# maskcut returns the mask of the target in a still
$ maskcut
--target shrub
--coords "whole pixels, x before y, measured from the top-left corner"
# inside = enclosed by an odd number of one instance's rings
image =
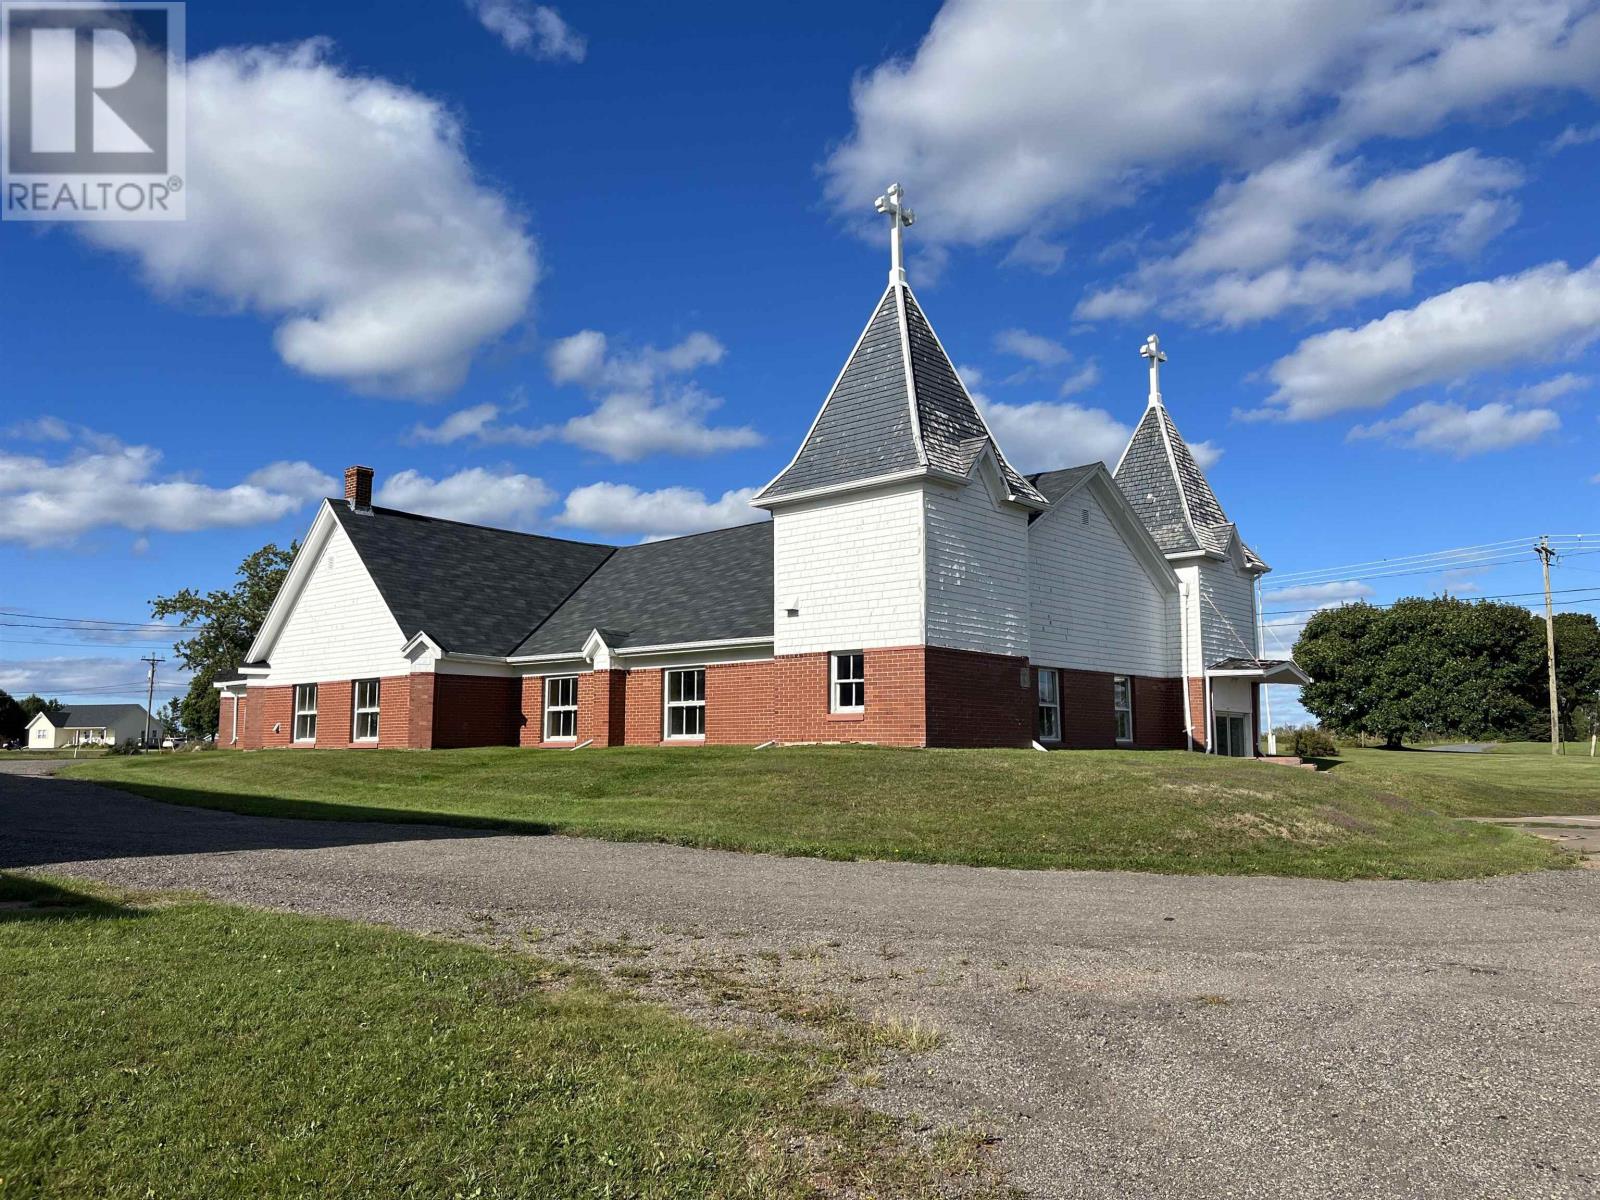
[[[1291,737],[1291,753],[1302,758],[1321,758],[1338,756],[1338,747],[1333,737],[1320,727],[1307,725],[1293,729]]]

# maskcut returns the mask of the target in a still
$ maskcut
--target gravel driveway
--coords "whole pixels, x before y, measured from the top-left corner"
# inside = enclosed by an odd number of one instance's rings
[[[922,1017],[945,1033],[939,1049],[889,1068],[870,1102],[937,1122],[978,1120],[998,1134],[998,1159],[1029,1194],[1047,1197],[1595,1197],[1600,1187],[1600,872],[1555,872],[1466,883],[1356,883],[1050,872],[786,859],[556,837],[501,836],[435,828],[275,820],[171,807],[80,782],[0,774],[0,867],[38,868],[131,886],[188,888],[236,902],[491,940],[536,942],[541,952],[626,957],[635,974],[709,964],[766,971],[789,986],[838,992],[864,1012]]]

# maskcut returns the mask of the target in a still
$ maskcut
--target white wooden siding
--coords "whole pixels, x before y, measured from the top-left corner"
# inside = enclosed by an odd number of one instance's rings
[[[344,531],[336,527],[318,559],[307,583],[294,604],[269,657],[271,672],[263,677],[253,677],[251,682],[271,686],[296,683],[408,674],[413,667],[401,652],[404,636]]]
[[[1230,657],[1253,657],[1256,653],[1256,626],[1253,577],[1241,570],[1231,561],[1204,560],[1199,565],[1199,623],[1202,630],[1205,666]]]
[[[1029,546],[1027,512],[998,502],[987,470],[981,470],[970,485],[954,489],[929,488],[925,501],[927,548],[927,645],[1023,657],[1029,653]]]
[[[1096,671],[1168,676],[1178,674],[1177,597],[1157,584],[1129,547],[1090,488],[1086,486],[1030,526],[1031,569],[1031,657],[1036,664]]]
[[[775,568],[775,653],[782,654],[922,644],[924,634],[924,515],[922,485],[915,483],[886,490],[781,507],[774,514]],[[790,616],[784,607],[792,599],[798,603],[797,615]]]
[[[1249,681],[1237,678],[1220,678],[1212,680],[1212,703],[1214,712],[1228,712],[1250,714],[1252,710],[1251,701],[1251,686]]]

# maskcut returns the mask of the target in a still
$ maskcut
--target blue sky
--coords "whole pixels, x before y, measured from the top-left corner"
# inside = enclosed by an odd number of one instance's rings
[[[1031,470],[1114,456],[1144,405],[1143,336],[1157,330],[1169,354],[1162,391],[1233,519],[1295,590],[1267,607],[1295,611],[1357,595],[1525,593],[1539,585],[1531,553],[1464,555],[1400,577],[1341,565],[1554,534],[1597,533],[1600,228],[1592,218],[1600,153],[1600,17],[1593,3],[1345,0],[1121,6],[1019,4],[538,6],[514,0],[398,2],[386,6],[190,4],[189,221],[179,225],[0,225],[8,313],[0,328],[0,608],[48,617],[146,620],[148,598],[184,586],[223,587],[246,552],[302,533],[316,497],[352,461],[376,467],[381,499],[408,508],[563,535],[625,542],[745,520],[744,496],[787,462],[880,293],[888,256],[871,200],[899,178],[919,219],[907,236],[911,282],[1009,454]],[[134,692],[147,632],[118,645],[60,622],[8,616],[0,635],[0,687],[87,700]],[[1573,554],[1556,568],[1558,588],[1600,587],[1600,559]]]

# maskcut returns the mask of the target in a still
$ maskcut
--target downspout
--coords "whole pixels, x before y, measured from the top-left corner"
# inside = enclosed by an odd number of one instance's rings
[[[1203,671],[1203,679],[1205,703],[1206,737],[1206,753],[1211,754],[1216,754],[1215,740],[1213,699],[1212,692],[1212,682],[1209,667]]]
[[[232,728],[230,742],[231,745],[237,745],[239,738],[238,722],[239,710],[239,697],[236,691],[232,694],[233,708],[233,713]]]
[[[1182,680],[1182,697],[1186,739],[1186,750],[1190,752],[1194,751],[1194,738],[1190,684],[1188,641],[1188,584],[1180,580],[1180,668]]]

